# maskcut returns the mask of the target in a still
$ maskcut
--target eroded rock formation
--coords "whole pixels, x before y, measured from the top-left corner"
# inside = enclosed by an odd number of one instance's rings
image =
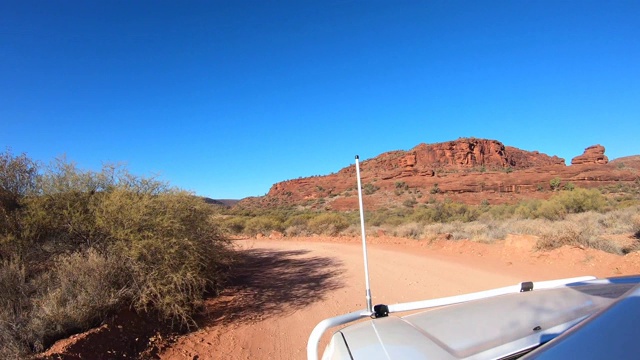
[[[608,164],[608,159],[606,155],[604,155],[605,150],[604,146],[597,144],[599,145],[595,145],[587,147],[582,155],[573,158],[571,162],[572,165],[591,164]]]
[[[545,198],[554,193],[550,189],[550,180],[559,178],[562,184],[580,187],[600,187],[615,184],[636,184],[639,180],[640,162],[631,157],[622,162],[609,164],[602,145],[589,146],[582,155],[573,159],[572,163],[581,166],[566,166],[564,159],[534,151],[528,151],[504,145],[496,140],[462,138],[454,141],[432,144],[420,144],[407,151],[390,151],[360,162],[363,188],[365,192],[365,208],[371,209],[383,207],[404,206],[408,204],[425,204],[446,199],[473,204],[488,202],[492,204],[517,202],[522,199]],[[309,177],[285,181],[274,184],[266,196],[241,200],[244,204],[267,207],[296,205],[318,209],[351,210],[357,209],[357,191],[354,164],[329,175]]]

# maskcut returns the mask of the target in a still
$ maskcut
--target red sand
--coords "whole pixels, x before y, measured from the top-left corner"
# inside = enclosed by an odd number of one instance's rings
[[[43,355],[50,359],[81,359],[131,358],[141,351],[131,347],[148,346],[138,358],[188,359],[305,359],[308,336],[315,325],[325,318],[365,308],[362,247],[359,238],[345,237],[336,238],[310,237],[309,238],[245,240],[236,241],[245,261],[236,268],[233,285],[216,298],[207,301],[204,314],[198,319],[199,329],[186,335],[167,338],[158,334],[145,341],[126,342],[124,337],[147,325],[126,312],[118,317],[118,321],[59,342]],[[382,236],[368,238],[369,265],[373,302],[390,304],[459,294],[516,284],[522,281],[537,281],[585,275],[608,277],[640,273],[640,253],[618,256],[595,250],[567,246],[548,252],[531,251],[536,239],[526,236],[510,236],[504,241],[493,244],[484,244],[467,241],[416,241]],[[328,338],[326,334],[320,348],[321,352]]]

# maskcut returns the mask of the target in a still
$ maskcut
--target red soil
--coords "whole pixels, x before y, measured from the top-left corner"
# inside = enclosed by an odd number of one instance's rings
[[[198,319],[199,329],[183,336],[163,334],[157,324],[149,324],[133,314],[126,312],[93,330],[59,342],[43,355],[51,359],[159,358],[164,359],[305,359],[307,338],[314,326],[324,318],[365,308],[362,250],[359,238],[343,237],[338,238],[313,237],[275,240],[237,240],[243,259],[236,270],[232,285],[217,298],[208,300],[204,312]],[[533,238],[525,236],[510,236],[505,241],[493,244],[443,240],[431,242],[385,237],[369,237],[369,263],[373,302],[390,304],[458,294],[515,284],[521,281],[536,281],[584,275],[607,277],[640,273],[640,253],[618,256],[591,249],[567,247],[545,252],[532,252]]]

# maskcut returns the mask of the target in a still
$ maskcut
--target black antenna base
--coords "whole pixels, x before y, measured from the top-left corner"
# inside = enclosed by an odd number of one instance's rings
[[[534,283],[530,281],[526,282],[522,282],[520,292],[525,292],[532,291],[534,287]]]
[[[387,305],[383,304],[379,304],[374,306],[374,312],[373,316],[374,318],[387,317],[389,314],[389,309]]]

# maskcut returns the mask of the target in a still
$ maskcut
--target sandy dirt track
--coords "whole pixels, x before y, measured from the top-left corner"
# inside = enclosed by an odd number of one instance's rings
[[[242,249],[243,262],[239,267],[234,286],[218,298],[209,302],[199,330],[179,338],[159,355],[164,359],[306,359],[306,345],[309,334],[315,325],[324,318],[366,308],[364,285],[362,248],[357,238],[310,238],[287,240],[237,240],[237,246]],[[428,244],[399,239],[375,239],[368,245],[369,265],[373,302],[390,304],[459,294],[515,284],[527,280],[536,281],[581,275],[614,276],[640,272],[639,257],[627,258],[576,248],[563,248],[544,253],[530,252],[524,238],[524,247],[517,243],[508,246],[446,241]],[[321,352],[329,336],[325,335],[320,348]]]

